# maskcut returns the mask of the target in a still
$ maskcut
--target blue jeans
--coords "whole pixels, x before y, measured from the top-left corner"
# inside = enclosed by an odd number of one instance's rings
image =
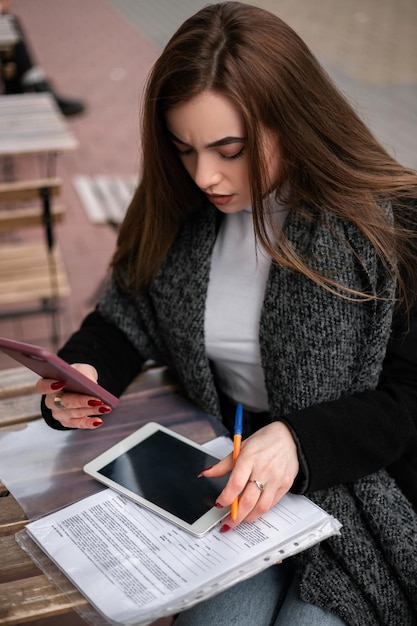
[[[302,601],[299,596],[298,589],[298,580],[290,559],[280,564],[269,568],[257,575],[236,585],[217,595],[181,613],[174,622],[174,626],[347,626],[340,618],[317,607]]]

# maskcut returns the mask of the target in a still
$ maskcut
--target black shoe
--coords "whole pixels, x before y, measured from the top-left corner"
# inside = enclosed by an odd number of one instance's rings
[[[50,84],[46,81],[41,81],[31,85],[26,88],[26,91],[35,92],[49,92],[54,98],[57,104],[63,115],[68,116],[79,114],[85,110],[85,106],[83,102],[79,100],[70,99],[59,95],[53,90]]]
[[[51,92],[54,97],[56,101],[58,106],[63,114],[63,115],[67,116],[76,115],[82,113],[85,109],[85,105],[80,100],[76,100],[67,98],[64,98],[53,92]]]

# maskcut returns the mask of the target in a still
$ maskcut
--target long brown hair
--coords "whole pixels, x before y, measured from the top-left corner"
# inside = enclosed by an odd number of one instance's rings
[[[316,274],[281,234],[278,242],[269,240],[264,203],[267,176],[260,143],[261,129],[273,131],[279,139],[282,164],[275,186],[278,195],[285,188],[285,201],[291,211],[301,211],[311,219],[322,211],[351,222],[370,240],[387,270],[397,275],[400,287],[404,287],[404,277],[411,278],[416,259],[414,203],[417,198],[417,177],[415,172],[401,166],[384,150],[336,87],[305,44],[292,29],[276,16],[262,9],[236,2],[208,5],[186,21],[173,36],[152,69],[146,86],[142,118],[142,172],[141,181],[120,230],[117,249],[112,263],[116,276],[127,290],[136,291],[150,284],[179,228],[191,213],[201,207],[204,197],[182,165],[167,134],[164,115],[169,108],[189,100],[205,90],[222,93],[231,99],[243,117],[247,134],[247,156],[256,237],[275,261],[301,272],[328,289],[341,287],[327,277]],[[382,206],[388,202],[394,205],[394,221]],[[349,297],[349,289],[343,286],[342,292]],[[351,292],[355,296],[370,296]]]

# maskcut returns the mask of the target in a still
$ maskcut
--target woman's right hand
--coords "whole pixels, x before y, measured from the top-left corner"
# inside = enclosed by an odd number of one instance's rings
[[[50,409],[55,420],[59,421],[63,426],[69,428],[92,429],[100,427],[104,422],[99,416],[110,412],[111,408],[96,397],[87,395],[74,393],[65,391],[63,382],[44,378],[40,378],[37,382],[35,386],[36,391],[45,396],[45,406]],[[98,380],[98,372],[93,366],[86,364],[80,364],[78,363],[71,366],[95,382]]]

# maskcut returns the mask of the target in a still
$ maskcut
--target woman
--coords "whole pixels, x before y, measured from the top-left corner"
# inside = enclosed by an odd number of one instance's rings
[[[416,560],[417,502],[417,334],[414,269],[416,260],[415,228],[416,174],[400,165],[385,152],[337,90],[303,42],[286,24],[268,12],[235,2],[207,6],[184,23],[174,35],[151,71],[144,98],[142,179],[122,226],[112,264],[113,279],[97,308],[60,351],[61,356],[114,393],[120,394],[148,358],[168,365],[175,372],[190,399],[231,427],[235,403],[243,402],[247,438],[228,482],[216,505],[227,506],[241,493],[237,520],[226,518],[221,530],[226,533],[243,520],[253,520],[274,505],[288,490],[308,495],[344,523],[342,534],[179,615],[177,625],[228,624],[387,624],[414,624],[417,616]],[[40,380],[37,391],[45,394],[43,414],[53,428],[98,428],[104,420],[87,416],[110,411],[95,398],[60,392],[61,381]],[[230,457],[202,473],[216,477],[231,470]]]

